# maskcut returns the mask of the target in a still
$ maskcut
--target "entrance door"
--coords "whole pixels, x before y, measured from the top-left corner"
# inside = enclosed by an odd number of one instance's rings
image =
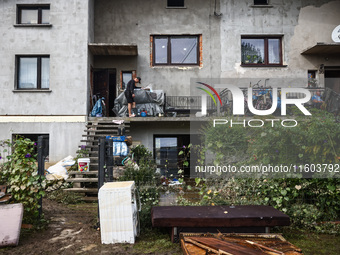
[[[116,97],[116,69],[95,69],[93,72],[93,95],[98,95],[102,97],[105,97],[105,102],[106,116],[103,117],[113,117],[114,115],[112,109],[114,105],[114,101]]]
[[[325,87],[327,87],[331,89],[340,94],[340,67],[325,67]]]

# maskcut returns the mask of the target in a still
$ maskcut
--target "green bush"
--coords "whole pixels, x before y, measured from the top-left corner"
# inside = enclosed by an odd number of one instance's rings
[[[226,125],[218,125],[214,126],[210,123],[203,130],[202,136],[204,141],[202,147],[208,148],[214,157],[212,162],[205,162],[208,165],[261,165],[269,164],[273,166],[282,165],[326,164],[330,166],[338,166],[340,158],[340,125],[334,121],[334,115],[313,108],[312,117],[295,116],[299,124],[293,128],[285,128],[280,125],[273,127],[268,123],[260,128],[252,128],[235,125],[231,128]],[[324,224],[320,226],[319,222],[335,221],[340,219],[340,179],[335,177],[335,171],[327,176],[332,178],[317,178],[317,174],[311,173],[307,176],[315,178],[288,178],[288,175],[280,178],[267,178],[272,176],[267,176],[258,179],[252,178],[243,178],[246,176],[222,176],[215,178],[203,179],[199,177],[196,181],[196,186],[199,190],[200,198],[198,204],[205,205],[226,205],[255,204],[270,205],[282,211],[291,217],[293,226],[322,231]],[[193,204],[181,196],[178,201],[182,204]],[[204,165],[204,157],[198,158],[195,165]],[[300,174],[293,177],[304,177]],[[256,120],[264,117],[256,116]],[[265,119],[271,119],[267,115]]]
[[[34,154],[36,144],[30,140],[18,137],[12,144],[8,141],[7,142],[10,147],[12,147],[12,153],[7,156],[7,160],[2,166],[0,178],[0,182],[8,186],[8,191],[12,196],[12,201],[15,203],[22,203],[24,207],[23,223],[34,223],[38,220],[39,199],[45,195],[45,189],[47,185],[46,179],[42,176],[38,175],[37,170],[37,165],[36,154]]]
[[[141,212],[139,213],[141,228],[145,229],[147,228],[151,228],[151,208],[158,204],[159,194],[160,189],[158,185],[160,182],[160,176],[156,172],[156,165],[153,161],[151,152],[146,149],[142,144],[131,150],[134,155],[134,159],[138,162],[129,161],[126,166],[123,175],[118,179],[121,181],[135,181],[136,186],[139,194],[141,205]]]

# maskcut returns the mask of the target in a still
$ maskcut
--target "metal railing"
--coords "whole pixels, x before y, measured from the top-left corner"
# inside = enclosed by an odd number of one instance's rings
[[[201,111],[201,109],[202,101],[201,96],[165,96],[164,108],[164,112],[170,112],[187,113]],[[209,112],[213,112],[217,110],[217,108],[213,101],[209,96],[207,99],[207,111]]]

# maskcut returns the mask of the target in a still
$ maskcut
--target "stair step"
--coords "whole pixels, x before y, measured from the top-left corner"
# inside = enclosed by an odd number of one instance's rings
[[[65,189],[62,190],[69,192],[85,193],[98,193],[98,189],[96,188],[69,188]]]
[[[85,197],[81,198],[82,201],[89,202],[94,202],[98,201],[98,197],[96,196],[92,196],[94,197]]]
[[[82,135],[82,137],[90,137],[97,138],[98,136],[98,138],[102,137],[106,138],[106,135],[102,135],[98,134],[99,135]]]
[[[89,132],[100,133],[113,133],[117,134],[118,132],[118,130],[107,129],[99,130],[101,129],[97,130],[99,129],[92,130],[94,129],[88,129],[83,131],[89,133]]]
[[[71,171],[70,170],[69,175],[92,175],[90,174],[95,175],[99,174],[98,173],[98,171],[93,171],[83,172],[75,171]],[[91,165],[90,166],[91,168]]]
[[[65,181],[67,182],[98,182],[98,178],[70,178]]]
[[[92,143],[98,146],[97,143],[98,145],[98,140],[93,139],[91,140],[81,140],[81,142]],[[87,146],[86,144],[85,146]]]
[[[109,124],[113,124],[118,126],[121,125],[129,125],[130,123],[131,122],[127,121],[121,124],[117,124],[115,123],[111,120],[88,120],[88,123],[92,123],[94,125]]]
[[[85,150],[88,150],[91,152],[92,151],[98,151],[98,145],[82,145],[86,147]],[[82,150],[83,150],[85,149],[81,149],[80,145],[79,147],[81,151]]]
[[[86,153],[84,153],[80,151],[77,151],[77,153],[80,153],[81,152],[81,153],[89,155],[97,155],[98,157],[98,151],[89,151]]]
[[[98,145],[81,145],[78,147],[83,150],[82,147],[83,146],[86,148],[84,149],[98,149]]]

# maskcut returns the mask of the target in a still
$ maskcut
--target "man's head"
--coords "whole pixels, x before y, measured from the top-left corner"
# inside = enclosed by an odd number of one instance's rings
[[[321,91],[319,90],[317,90],[316,93],[317,96],[320,96],[321,95]]]
[[[134,77],[134,81],[137,83],[141,83],[141,78],[140,77],[136,77],[135,79]]]

